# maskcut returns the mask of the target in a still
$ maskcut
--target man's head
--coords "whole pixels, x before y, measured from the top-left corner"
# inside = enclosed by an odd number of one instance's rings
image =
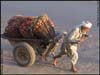
[[[81,28],[82,32],[88,32],[92,26],[92,23],[88,21],[83,21],[81,25]]]

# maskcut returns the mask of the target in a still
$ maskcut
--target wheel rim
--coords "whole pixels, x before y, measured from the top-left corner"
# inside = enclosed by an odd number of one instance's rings
[[[26,48],[21,46],[19,47],[17,47],[16,50],[15,54],[16,60],[19,64],[24,65],[25,65],[29,62],[30,56]]]

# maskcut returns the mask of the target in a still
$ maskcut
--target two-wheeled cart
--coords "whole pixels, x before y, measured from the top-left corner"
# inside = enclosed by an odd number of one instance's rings
[[[58,33],[57,31],[55,38],[54,39],[49,41],[47,45],[44,47],[43,48],[41,44],[45,42],[47,42],[40,39],[33,39],[19,38],[13,38],[9,37],[4,34],[1,35],[3,39],[7,39],[14,48],[13,49],[13,55],[14,59],[17,63],[18,65],[23,66],[32,66],[30,65],[34,64],[34,61],[35,63],[37,52],[39,54],[43,54],[45,58],[50,52],[54,52],[55,51],[55,47],[58,41],[62,38],[64,34],[62,33]]]

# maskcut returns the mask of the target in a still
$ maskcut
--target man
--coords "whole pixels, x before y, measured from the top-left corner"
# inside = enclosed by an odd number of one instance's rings
[[[77,64],[78,57],[77,48],[79,44],[79,43],[83,42],[86,38],[87,36],[88,38],[87,31],[88,33],[91,27],[92,27],[92,23],[88,21],[83,21],[85,22],[81,22],[83,23],[79,26],[75,28],[66,36],[65,36],[63,44],[62,42],[61,51],[58,55],[54,56],[53,66],[54,64],[56,67],[57,62],[57,58],[62,57],[62,55],[66,55],[71,59],[71,63],[72,65],[71,70],[74,72],[78,72],[78,70],[75,66],[76,62]]]

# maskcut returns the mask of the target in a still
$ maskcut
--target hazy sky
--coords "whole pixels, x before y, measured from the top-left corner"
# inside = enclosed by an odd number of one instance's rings
[[[50,18],[54,21],[56,27],[59,26],[66,26],[66,29],[69,29],[69,26],[74,26],[81,23],[81,21],[85,20],[89,20],[90,21],[95,25],[97,24],[97,2],[95,1],[1,1],[1,20],[2,22],[6,22],[7,24],[7,21],[10,17],[15,15],[17,14],[21,14],[27,16],[37,16],[41,15],[45,13],[47,13]]]

